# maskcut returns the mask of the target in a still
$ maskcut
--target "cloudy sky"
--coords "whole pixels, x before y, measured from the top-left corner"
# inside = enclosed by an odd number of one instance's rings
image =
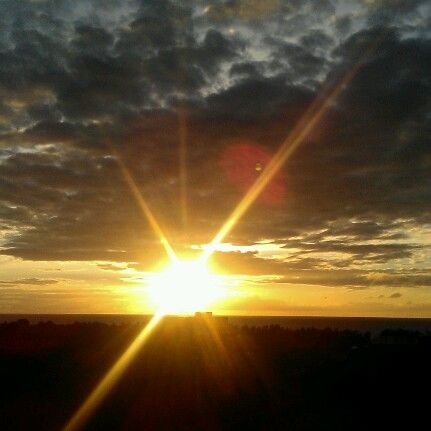
[[[147,295],[149,275],[167,264],[165,252],[140,208],[125,176],[127,170],[178,255],[194,256],[203,250],[310,106],[354,70],[339,95],[326,106],[324,115],[282,166],[268,186],[219,245],[209,261],[228,293],[215,310],[234,314],[406,316],[431,317],[431,6],[426,0],[233,0],[229,1],[101,0],[2,0],[0,10],[0,313],[135,313],[152,311]]]

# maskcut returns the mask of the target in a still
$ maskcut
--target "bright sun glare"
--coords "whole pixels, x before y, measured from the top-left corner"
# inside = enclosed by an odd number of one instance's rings
[[[211,273],[205,263],[197,261],[179,261],[173,263],[160,273],[153,274],[150,281],[149,294],[152,304],[160,314],[187,314],[205,310],[218,299],[225,295],[224,291],[220,286],[220,282],[219,277]]]

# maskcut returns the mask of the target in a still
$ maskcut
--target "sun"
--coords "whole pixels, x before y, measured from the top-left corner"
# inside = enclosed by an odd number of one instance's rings
[[[188,314],[205,310],[217,300],[226,295],[221,287],[219,277],[211,272],[203,262],[190,260],[177,260],[161,272],[153,274],[150,278],[149,293],[151,304],[156,308],[158,313],[167,314]]]

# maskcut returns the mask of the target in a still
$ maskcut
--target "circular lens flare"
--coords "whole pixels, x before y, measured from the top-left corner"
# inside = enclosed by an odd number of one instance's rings
[[[264,149],[250,142],[244,141],[232,141],[225,149],[222,154],[220,163],[228,179],[236,188],[245,193],[251,188],[270,162],[273,156]],[[278,171],[268,182],[265,187],[259,195],[258,200],[262,203],[272,205],[280,204],[283,200],[285,195],[285,183],[283,175]]]
[[[204,310],[218,299],[225,295],[224,290],[220,287],[218,278],[215,274],[211,274],[207,267],[204,263],[197,261],[177,261],[168,266],[164,271],[152,275],[150,280],[149,293],[151,303],[157,309],[159,313],[168,314],[188,314]]]

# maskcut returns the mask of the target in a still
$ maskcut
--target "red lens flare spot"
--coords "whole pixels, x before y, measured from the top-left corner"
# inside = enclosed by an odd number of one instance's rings
[[[221,155],[221,166],[229,181],[241,192],[247,192],[262,173],[273,156],[258,145],[245,141],[235,141],[228,145]],[[267,185],[260,195],[258,200],[263,203],[273,205],[280,203],[285,195],[285,184],[283,176],[278,172]]]

